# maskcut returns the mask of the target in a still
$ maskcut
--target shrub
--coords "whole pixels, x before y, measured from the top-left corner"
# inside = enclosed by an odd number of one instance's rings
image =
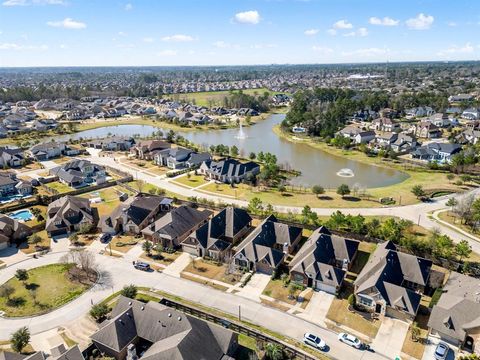
[[[138,292],[137,288],[135,285],[131,284],[132,285],[127,285],[123,287],[123,288],[120,292],[120,294],[126,297],[133,299],[135,298]]]
[[[98,322],[104,319],[108,313],[109,312],[109,308],[104,304],[97,304],[93,306],[92,307],[89,313],[92,317],[93,318]]]

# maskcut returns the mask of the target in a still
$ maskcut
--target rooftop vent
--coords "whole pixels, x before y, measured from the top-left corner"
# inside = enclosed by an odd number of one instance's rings
[[[169,312],[167,316],[170,318],[172,316],[171,312],[170,314]]]
[[[142,312],[145,308],[143,305],[141,308]]]
[[[132,304],[131,300],[128,304],[129,305],[131,306]]]
[[[179,322],[180,320],[181,322],[181,317],[180,316],[177,318]]]

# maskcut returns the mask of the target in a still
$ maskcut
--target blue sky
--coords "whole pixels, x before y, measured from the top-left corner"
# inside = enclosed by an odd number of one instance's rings
[[[449,0],[182,0],[0,0],[0,66],[101,66],[210,65],[309,63],[334,63],[438,60],[480,60],[480,0],[454,0],[454,7]]]

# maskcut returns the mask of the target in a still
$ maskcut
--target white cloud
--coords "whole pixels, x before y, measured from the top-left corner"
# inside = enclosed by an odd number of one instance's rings
[[[38,45],[40,46],[34,45],[24,45],[13,43],[0,43],[0,50],[13,50],[17,51],[28,50],[39,50],[43,51],[48,49],[48,46],[44,45]]]
[[[116,45],[117,48],[126,49],[131,49],[135,48],[135,45],[131,43],[121,43]]]
[[[171,56],[175,56],[177,55],[177,51],[175,50],[165,50],[158,52],[157,55],[160,56],[164,57]]]
[[[195,39],[191,36],[182,34],[176,34],[174,35],[162,37],[162,41],[173,42],[189,42],[194,40]]]
[[[278,47],[279,46],[275,44],[255,44],[251,46],[251,48],[256,49],[274,48]]]
[[[32,1],[24,0],[7,0],[2,3],[3,6],[19,6],[40,5],[65,5],[65,1],[63,0],[30,0]]]
[[[353,27],[353,25],[346,20],[342,19],[334,23],[333,26],[334,29],[352,29]]]
[[[125,32],[121,31],[117,33],[119,34],[117,35],[122,36],[127,36],[127,34]]]
[[[314,45],[312,48],[312,50],[321,55],[329,55],[333,53],[334,52],[333,49],[326,47]]]
[[[251,11],[240,12],[236,14],[235,13],[234,19],[237,23],[250,24],[258,24],[260,21],[260,15],[258,11],[254,10],[249,10]]]
[[[447,21],[447,25],[450,27],[456,27],[457,25],[457,23],[453,21],[449,21],[448,23]]]
[[[133,9],[133,5],[131,3],[127,3],[124,7],[125,12],[126,11],[129,11]]]
[[[343,36],[346,37],[355,37],[353,36],[363,37],[368,36],[368,29],[363,27],[361,28],[360,28],[356,31],[349,32],[344,34]]]
[[[357,35],[361,37],[364,37],[368,35],[368,29],[363,27],[357,30]]]
[[[152,43],[156,40],[155,39],[150,37],[146,37],[142,39],[143,42],[148,43]]]
[[[453,46],[443,51],[441,51],[437,54],[443,56],[441,55],[446,55],[465,54],[470,54],[474,52],[475,48],[471,43],[467,43],[463,46]]]
[[[68,49],[68,46],[65,44],[61,44],[59,45],[60,49]]]
[[[400,20],[396,20],[387,16],[387,17],[380,18],[376,17],[370,17],[369,22],[371,25],[390,26],[395,26],[399,25]]]
[[[407,20],[406,19],[406,24],[409,29],[416,30],[426,30],[430,28],[434,21],[434,17],[430,15],[426,15],[422,13],[419,13],[415,18],[411,18]]]
[[[51,21],[47,22],[47,25],[53,27],[61,27],[61,28],[77,30],[86,28],[87,26],[85,23],[76,21],[71,18],[65,18],[64,20],[58,21]]]
[[[317,29],[309,29],[304,32],[304,34],[307,36],[313,36],[317,34],[318,34],[319,30]]]
[[[384,55],[385,55],[390,52],[389,51],[388,49],[376,48],[362,48],[364,49],[359,49],[352,51],[346,52],[342,52],[342,55],[345,56],[349,57],[353,56],[358,57],[376,57]]]
[[[328,29],[327,32],[329,35],[334,36],[338,33],[337,32],[335,29]]]
[[[220,49],[231,49],[229,48],[235,49],[239,49],[242,47],[238,44],[234,44],[223,41],[217,41],[213,43],[213,46]]]

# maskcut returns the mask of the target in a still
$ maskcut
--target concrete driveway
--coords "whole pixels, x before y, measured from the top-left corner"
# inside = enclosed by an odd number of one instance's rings
[[[192,260],[192,256],[190,254],[186,253],[182,253],[177,259],[163,270],[162,269],[163,273],[168,274],[168,275],[180,278],[180,273],[189,265]]]
[[[297,315],[299,317],[304,319],[315,323],[321,326],[325,326],[325,319],[328,311],[335,296],[322,291],[314,291],[312,297],[306,307],[304,312]]]
[[[376,351],[378,351],[384,354],[390,354],[392,359],[393,358],[398,355],[400,355],[403,344],[408,331],[409,325],[407,322],[402,321],[388,317],[385,317],[383,321],[375,338],[372,343],[372,348]]]
[[[260,302],[260,296],[271,279],[270,275],[258,273],[255,273],[245,287],[241,288],[237,295],[239,295],[252,300]]]
[[[424,353],[422,359],[423,360],[430,360],[435,359],[434,355],[435,351],[436,348],[439,343],[442,342],[439,338],[431,336],[429,336],[427,340],[427,345],[426,343]],[[449,345],[450,349],[450,350],[446,358],[446,360],[454,360],[456,356],[456,351],[458,351],[458,349],[454,348],[455,347]]]

